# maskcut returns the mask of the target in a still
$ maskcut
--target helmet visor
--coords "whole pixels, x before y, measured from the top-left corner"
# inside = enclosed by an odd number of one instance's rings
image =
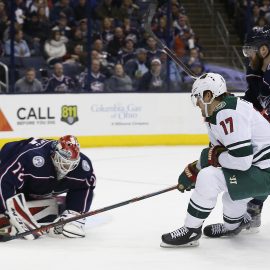
[[[257,53],[258,52],[258,48],[254,46],[244,46],[243,45],[242,50],[244,57],[250,57]]]

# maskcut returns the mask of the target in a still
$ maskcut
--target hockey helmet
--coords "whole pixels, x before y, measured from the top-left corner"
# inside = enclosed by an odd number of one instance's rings
[[[243,54],[245,57],[249,57],[251,54],[251,52],[257,52],[262,45],[270,46],[270,26],[268,25],[267,25],[263,27],[254,27],[247,35],[244,43],[243,50]]]
[[[204,104],[211,104],[215,98],[221,95],[227,91],[226,83],[224,78],[219,74],[215,73],[206,73],[197,78],[196,80],[193,84],[192,89],[191,98],[194,105],[196,105],[197,99],[199,98],[203,103]],[[211,91],[211,92],[213,96],[211,100],[209,102],[205,103],[203,100],[203,95],[206,90]]]
[[[76,137],[71,135],[67,135],[62,137],[57,141],[55,141],[52,145],[52,160],[57,172],[58,179],[59,179],[63,178],[66,174],[75,169],[78,165],[80,161],[80,147],[78,141]]]

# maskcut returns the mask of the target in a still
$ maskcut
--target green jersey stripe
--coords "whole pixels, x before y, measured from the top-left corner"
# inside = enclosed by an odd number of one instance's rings
[[[191,199],[190,198],[190,203],[195,207],[201,210],[202,211],[211,211],[214,209],[212,208],[206,208],[201,206],[197,204]]]
[[[211,212],[212,211],[207,212],[204,212],[197,209],[193,207],[191,203],[189,203],[187,212],[192,216],[200,219],[206,219],[208,217]]]
[[[233,218],[226,215],[224,213],[223,216],[224,217],[231,220],[238,220],[243,218],[245,216],[243,215],[239,217]]]
[[[231,224],[241,223],[240,222],[242,221],[243,217],[244,216],[242,216],[238,218],[231,218],[225,215],[223,215],[223,218],[224,222]]]
[[[262,154],[265,155],[264,151],[265,152],[267,152],[265,153],[270,152],[266,150],[270,150],[270,146],[267,147],[261,150],[254,155],[254,160],[256,160],[256,159],[261,157],[258,157]]]
[[[233,150],[229,150],[228,152],[231,156],[238,157],[245,157],[253,154],[253,149],[252,145],[248,145],[250,146],[246,146]]]
[[[255,160],[253,160],[253,164],[257,164],[255,163],[265,160],[270,159],[270,150],[266,151],[263,155],[261,155]]]
[[[226,148],[228,148],[230,150],[236,149],[247,145],[251,145],[251,140],[243,140],[245,141],[241,141],[231,144],[227,145]]]

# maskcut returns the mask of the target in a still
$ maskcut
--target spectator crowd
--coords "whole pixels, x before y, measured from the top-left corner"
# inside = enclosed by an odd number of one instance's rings
[[[21,59],[42,59],[44,63],[43,67],[31,65],[31,60],[29,65],[18,72],[19,76],[14,88],[16,93],[39,92],[52,93],[81,92],[129,92],[133,91],[154,92],[181,91],[181,85],[187,81],[186,76],[179,67],[167,57],[166,53],[159,48],[156,41],[144,29],[142,16],[149,5],[144,0],[91,0],[91,6],[87,7],[87,0],[14,0],[16,6],[15,15],[14,57]],[[198,75],[202,74],[204,70],[201,47],[197,44],[195,35],[189,23],[188,13],[178,0],[171,0],[170,7],[170,16],[167,16],[168,1],[161,0],[152,23],[152,28],[157,37],[165,43]],[[11,1],[5,0],[0,0],[0,56],[8,59],[11,53],[10,39],[11,19]],[[90,23],[87,18],[91,18]]]
[[[270,23],[270,0],[226,0],[226,5],[228,12],[229,16],[234,22],[235,27],[239,36],[243,42],[248,31],[249,31],[254,27],[259,26],[257,27],[262,27]]]

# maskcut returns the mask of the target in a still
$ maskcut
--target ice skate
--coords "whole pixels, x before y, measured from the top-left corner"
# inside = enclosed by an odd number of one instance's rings
[[[255,204],[251,202],[248,202],[247,211],[251,217],[250,226],[250,228],[259,228],[261,225],[261,217],[262,205]]]
[[[202,232],[201,231],[201,227],[199,228],[189,228],[184,226],[172,232],[162,235],[162,241],[160,245],[162,247],[168,248],[185,247],[192,246],[196,246],[200,245],[198,240],[201,236]]]
[[[248,215],[244,217],[242,221],[238,227],[232,230],[227,229],[223,223],[212,224],[205,227],[203,230],[204,235],[211,238],[228,237],[232,237],[237,235],[243,230],[251,230],[250,225],[251,220],[249,215]]]

